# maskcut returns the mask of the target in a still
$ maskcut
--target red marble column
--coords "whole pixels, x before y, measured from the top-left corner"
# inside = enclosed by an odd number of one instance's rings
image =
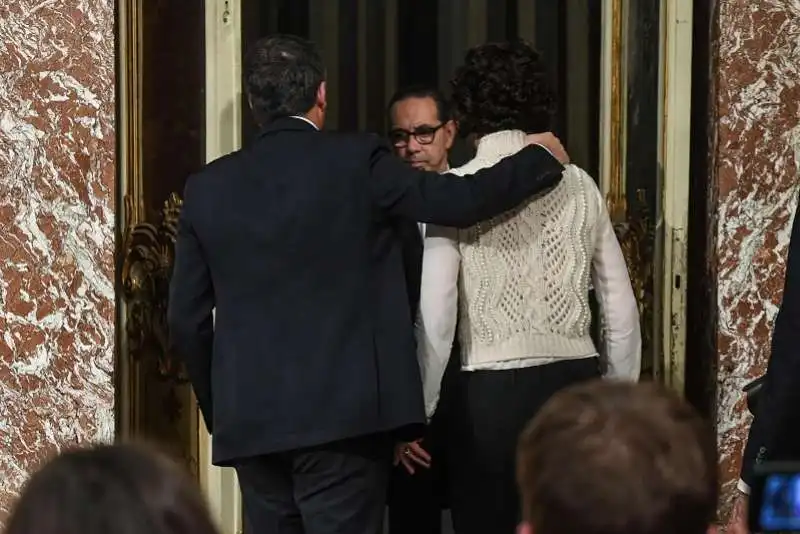
[[[712,165],[711,185],[717,193],[716,254],[718,306],[717,328],[718,360],[717,430],[723,480],[723,520],[738,476],[741,454],[750,421],[740,390],[750,380],[763,372],[769,353],[773,322],[780,304],[788,241],[798,193],[798,166],[800,145],[800,3],[782,0],[718,0],[716,39],[717,59],[711,70],[715,87],[716,143],[710,154]]]
[[[0,524],[30,471],[48,456],[71,444],[113,438],[114,262],[115,186],[114,1],[90,0],[83,2],[44,2],[37,0],[17,0],[0,2]]]

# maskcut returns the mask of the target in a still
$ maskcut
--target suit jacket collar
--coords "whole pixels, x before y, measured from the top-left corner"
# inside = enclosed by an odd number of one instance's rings
[[[317,129],[311,122],[295,117],[282,117],[271,122],[261,128],[261,135],[269,134],[281,131],[313,131]]]

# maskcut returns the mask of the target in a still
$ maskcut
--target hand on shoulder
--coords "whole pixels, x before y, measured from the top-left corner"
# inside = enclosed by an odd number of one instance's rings
[[[570,163],[569,155],[568,155],[561,142],[552,132],[544,132],[546,133],[530,134],[526,136],[527,143],[533,145],[540,145],[544,147],[563,165]]]

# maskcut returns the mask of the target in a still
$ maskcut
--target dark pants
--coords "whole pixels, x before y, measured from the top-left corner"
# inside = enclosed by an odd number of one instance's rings
[[[237,462],[236,469],[242,493],[245,534],[377,534],[381,532],[385,507],[387,485],[391,462],[392,440],[387,436],[369,436],[301,450],[271,454]]]
[[[438,462],[432,453],[432,464],[430,469],[418,468],[415,474],[411,475],[401,466],[395,467],[392,474],[390,493],[388,504],[388,520],[389,534],[440,534],[441,530],[444,493],[443,482],[439,473],[442,462],[441,455]]]
[[[442,509],[446,507],[446,462],[442,438],[435,416],[426,435],[422,440],[422,445],[431,456],[431,466],[427,469],[417,466],[414,474],[409,474],[402,464],[395,466],[391,475],[388,504],[388,518],[389,534],[440,534],[442,521]]]
[[[418,466],[413,475],[408,473],[402,465],[395,466],[391,476],[388,503],[388,534],[440,534],[442,529],[442,511],[448,507],[448,493],[449,489],[447,472],[448,464],[446,457],[451,431],[449,427],[453,405],[453,396],[460,373],[460,352],[456,341],[443,378],[438,406],[422,440],[422,445],[431,456],[431,467],[427,469]]]
[[[456,534],[513,534],[519,522],[519,498],[516,487],[515,472],[516,444],[521,431],[553,394],[568,386],[600,377],[599,358],[588,358],[519,369],[490,371],[461,371],[452,414],[452,446],[448,451],[451,509]]]

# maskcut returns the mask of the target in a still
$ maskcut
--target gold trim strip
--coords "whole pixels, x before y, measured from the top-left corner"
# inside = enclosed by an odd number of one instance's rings
[[[128,229],[145,220],[145,209],[143,200],[141,130],[142,118],[142,82],[141,78],[142,36],[141,24],[142,14],[141,0],[118,0],[117,7],[118,54],[117,58],[118,86],[118,176],[117,193],[120,199],[117,216],[118,222],[118,243],[123,244],[117,251],[124,254],[124,244],[127,239]],[[118,439],[126,439],[136,436],[141,428],[139,404],[136,393],[139,380],[138,366],[131,364],[127,332],[128,324],[128,307],[125,299],[118,299],[118,328],[121,333],[118,340],[116,372],[120,374],[117,383],[120,389],[116,394],[118,404]]]
[[[624,59],[623,35],[624,29],[623,18],[624,0],[612,0],[611,79],[609,149],[609,182],[607,203],[612,222],[617,223],[625,222],[627,215],[627,205],[623,179],[624,150],[623,129],[624,112],[623,107],[625,91],[623,80],[623,67]]]
[[[120,113],[122,124],[120,148],[120,160],[124,190],[124,220],[126,228],[145,220],[144,190],[141,173],[142,165],[141,131],[142,119],[142,79],[140,75],[142,66],[142,7],[141,0],[123,0],[119,13],[121,24],[120,44],[121,80],[121,92]]]

